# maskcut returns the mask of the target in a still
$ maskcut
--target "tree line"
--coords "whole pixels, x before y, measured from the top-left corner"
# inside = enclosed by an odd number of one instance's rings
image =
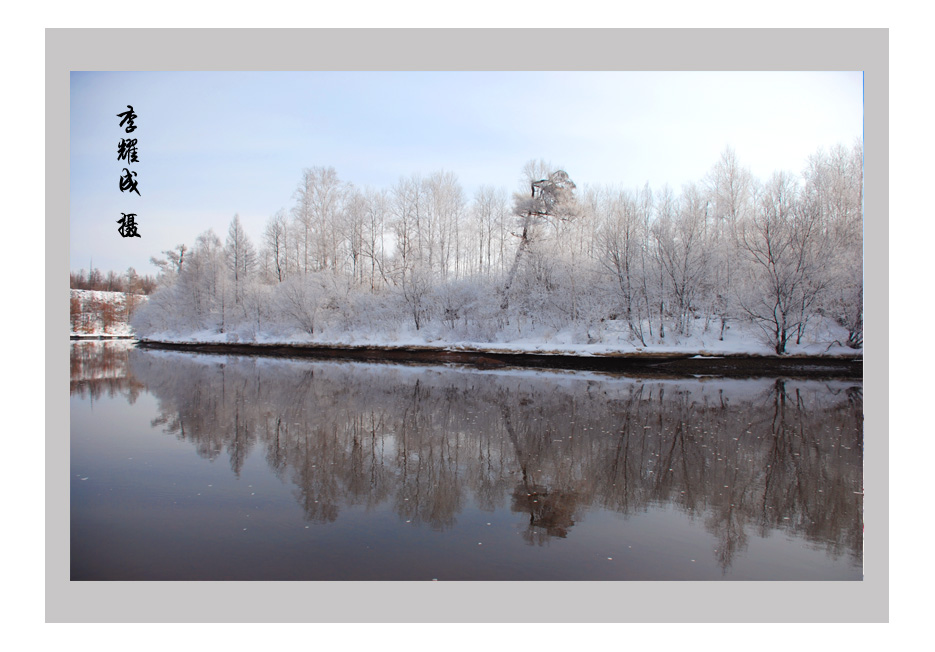
[[[816,322],[839,325],[840,344],[860,349],[863,336],[862,227],[863,150],[860,143],[837,147],[811,155],[799,175],[779,171],[764,181],[755,178],[728,147],[701,182],[686,184],[680,191],[591,186],[579,187],[567,172],[540,160],[524,166],[520,190],[510,199],[504,189],[485,185],[468,198],[453,172],[400,178],[391,188],[360,188],[341,180],[331,166],[305,169],[290,207],[270,216],[257,248],[235,214],[224,242],[211,230],[151,260],[159,269],[158,290],[133,323],[138,333],[213,331],[234,339],[295,334],[393,338],[417,331],[426,337],[494,342],[520,337],[547,338],[560,331],[570,332],[575,341],[593,343],[620,336],[639,346],[670,342],[702,331],[722,338],[732,324],[744,324],[780,355],[793,343],[801,345]]]
[[[70,273],[70,289],[118,292],[149,295],[157,288],[157,278],[152,275],[139,275],[133,267],[129,267],[126,272],[120,274],[109,270],[106,274],[99,269],[91,266],[89,272],[82,268],[78,271]]]

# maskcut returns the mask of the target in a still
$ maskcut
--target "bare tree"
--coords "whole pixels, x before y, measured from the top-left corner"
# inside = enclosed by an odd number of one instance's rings
[[[243,228],[239,215],[235,215],[230,224],[224,251],[225,261],[233,282],[234,298],[235,305],[242,306],[245,288],[256,267],[257,261],[256,250]]]
[[[740,302],[743,310],[761,330],[777,354],[784,354],[792,335],[800,337],[811,308],[825,286],[823,268],[826,252],[825,241],[817,215],[799,198],[797,186],[787,174],[775,174],[758,200],[758,205],[751,217],[740,225],[739,241],[748,263],[749,284]]]
[[[431,312],[431,302],[434,286],[431,270],[424,265],[418,264],[408,274],[404,274],[399,285],[401,294],[415,325],[416,330],[420,330]]]
[[[297,202],[293,209],[297,233],[300,238],[300,269],[305,273],[322,270],[329,267],[334,271],[337,266],[339,236],[336,223],[346,188],[344,184],[340,181],[334,168],[330,167],[315,167],[304,170],[302,179],[295,193]]]
[[[720,320],[719,339],[723,340],[724,333],[728,320],[734,316],[734,307],[732,303],[736,283],[737,265],[736,228],[749,210],[751,175],[747,169],[740,166],[733,148],[727,147],[706,180],[709,192],[712,196],[714,227],[709,240],[712,253],[712,271],[713,307]]]
[[[387,247],[385,242],[386,222],[389,206],[389,200],[386,191],[377,191],[369,189],[365,193],[365,212],[363,228],[362,255],[369,260],[369,283],[371,292],[375,292],[378,286],[378,278],[382,281],[381,285],[387,285],[386,266]]]
[[[346,245],[346,256],[348,267],[347,273],[356,285],[364,285],[364,267],[363,263],[365,232],[368,209],[367,200],[362,192],[355,188],[348,186],[345,197],[341,224],[336,227],[339,237]]]
[[[709,207],[702,193],[692,184],[684,189],[677,213],[673,216],[667,211],[662,212],[654,227],[654,233],[658,248],[658,254],[674,299],[672,304],[675,311],[677,331],[685,335],[689,335],[696,296],[702,293],[708,272],[710,252],[704,241]]]
[[[392,220],[390,224],[396,244],[397,265],[403,277],[414,263],[422,259],[421,226],[425,210],[423,189],[421,179],[413,175],[411,179],[401,178],[392,190],[391,203]]]
[[[477,271],[489,277],[495,268],[499,267],[501,272],[504,259],[504,248],[506,237],[505,225],[508,212],[506,193],[503,189],[496,189],[491,186],[482,186],[475,193],[472,209],[472,214],[475,221],[475,236],[477,244]]]
[[[828,268],[828,290],[824,307],[848,332],[846,344],[854,349],[862,347],[863,339],[863,152],[859,141],[851,150],[839,146],[826,153],[821,151],[810,157],[805,172],[805,199],[811,211],[817,213],[830,241]]]
[[[320,274],[312,274],[291,276],[277,287],[277,295],[278,304],[283,313],[294,321],[297,326],[310,335],[315,334],[319,311],[325,296],[325,289]]]
[[[429,221],[428,246],[428,262],[431,269],[438,272],[442,281],[447,280],[450,274],[458,277],[459,271],[461,238],[460,237],[460,220],[463,209],[463,190],[452,172],[440,171],[431,175],[425,182]]]
[[[284,210],[280,210],[269,219],[264,232],[264,243],[270,254],[273,269],[277,282],[282,282],[288,274],[288,228]]]
[[[619,192],[613,195],[605,194],[596,200],[599,204],[598,210],[604,215],[597,236],[600,248],[600,262],[612,273],[621,298],[624,315],[631,335],[637,337],[642,345],[646,344],[643,329],[643,316],[648,317],[648,306],[642,293],[645,283],[641,266],[646,244],[645,239],[648,234],[644,230],[646,222],[640,212],[641,206],[630,193]]]

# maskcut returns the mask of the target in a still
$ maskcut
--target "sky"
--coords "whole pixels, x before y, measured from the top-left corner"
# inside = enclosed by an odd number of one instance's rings
[[[72,72],[70,82],[70,270],[97,269],[155,274],[149,258],[182,242],[190,246],[198,235],[212,227],[223,241],[234,214],[239,215],[249,236],[258,246],[268,218],[280,209],[291,209],[304,168],[333,166],[342,180],[361,188],[390,188],[402,177],[453,171],[469,199],[482,184],[518,191],[524,163],[541,158],[567,171],[578,187],[595,185],[681,189],[684,184],[702,181],[729,145],[754,176],[763,179],[780,170],[799,174],[811,153],[840,144],[851,146],[863,133],[863,81],[861,72]],[[137,138],[139,162],[131,165],[116,158],[120,138]],[[122,213],[135,213],[139,237],[124,238],[117,232]],[[139,195],[119,190],[124,168],[136,172]],[[136,131],[128,135],[118,123],[128,104],[134,106]]]

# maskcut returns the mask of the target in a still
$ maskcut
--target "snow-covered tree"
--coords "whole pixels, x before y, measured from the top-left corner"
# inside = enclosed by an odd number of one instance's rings
[[[473,238],[477,246],[471,254],[476,253],[476,268],[469,265],[470,269],[489,277],[492,273],[504,271],[504,263],[506,259],[507,223],[509,208],[505,191],[488,185],[482,186],[475,192],[471,212],[474,221]]]
[[[150,257],[150,262],[159,269],[158,278],[159,283],[165,285],[170,285],[174,283],[181,271],[185,261],[185,256],[188,249],[187,245],[183,244],[178,244],[175,248],[161,252],[165,258]]]
[[[849,150],[839,145],[827,153],[820,151],[810,158],[805,170],[805,200],[812,211],[818,214],[830,240],[828,268],[829,276],[824,308],[848,331],[846,344],[854,349],[862,347],[863,335],[863,152],[861,144],[857,143]]]
[[[734,150],[728,147],[722,154],[720,159],[706,178],[707,187],[710,194],[713,213],[713,229],[708,239],[712,258],[711,288],[713,305],[712,309],[720,321],[719,339],[723,339],[728,321],[736,317],[733,298],[738,285],[737,270],[738,253],[735,236],[738,223],[745,218],[749,210],[752,177],[749,171],[741,166]]]
[[[398,291],[409,314],[412,318],[416,330],[420,330],[432,314],[434,291],[434,281],[432,272],[426,265],[421,263],[416,265],[406,273],[402,274],[398,287]]]
[[[249,282],[257,265],[257,257],[256,250],[242,226],[239,215],[235,215],[230,224],[224,250],[225,261],[232,283],[234,303],[238,306],[242,306],[246,286]]]
[[[683,190],[680,204],[674,214],[668,210],[661,211],[653,230],[657,246],[658,258],[664,271],[671,296],[670,306],[674,312],[676,330],[683,335],[689,335],[697,298],[704,292],[709,270],[710,251],[705,241],[709,207],[705,197],[695,185],[691,184]]]
[[[275,296],[280,313],[291,319],[294,325],[310,335],[315,335],[320,311],[326,294],[323,275],[318,273],[291,276],[277,286]]]
[[[334,272],[338,263],[339,234],[338,221],[346,191],[346,185],[340,181],[334,168],[330,167],[314,167],[305,170],[295,194],[296,200],[293,212],[298,240],[296,246],[299,257],[299,268],[304,273],[331,268]]]
[[[816,300],[826,285],[824,269],[827,259],[826,238],[817,215],[801,200],[795,180],[785,173],[776,173],[764,188],[750,217],[740,225],[739,242],[746,261],[749,283],[739,303],[749,317],[762,331],[777,354],[784,354],[791,338],[801,336]]]
[[[362,264],[362,277],[368,279],[370,291],[374,292],[388,283],[387,274],[387,222],[389,210],[389,199],[386,191],[369,189],[364,193],[365,203],[365,213],[363,222],[362,239],[361,243],[364,260]]]
[[[545,223],[573,219],[576,208],[574,191],[576,186],[564,170],[554,168],[545,161],[528,161],[523,170],[524,180],[528,185],[530,194],[520,193],[514,194],[513,214],[518,218],[519,234],[520,241],[517,247],[513,263],[503,286],[501,307],[504,311],[508,308],[511,288],[524,253],[536,235],[536,231]]]
[[[280,210],[271,217],[267,223],[264,233],[264,245],[269,254],[271,261],[271,268],[277,282],[282,282],[289,275],[288,242],[288,236],[289,232],[284,210]]]
[[[282,336],[299,329],[310,335],[349,336],[365,331],[387,337],[408,325],[427,337],[471,337],[493,341],[522,335],[549,338],[556,334],[577,342],[601,341],[608,335],[643,347],[665,342],[666,332],[706,337],[711,321],[720,320],[719,338],[732,323],[744,329],[755,323],[777,353],[839,324],[848,330],[837,341],[858,348],[862,346],[862,150],[859,144],[813,155],[800,178],[783,173],[760,185],[728,148],[701,184],[686,184],[680,192],[586,187],[579,191],[566,172],[539,160],[528,163],[511,211],[504,190],[485,185],[476,191],[468,207],[456,175],[444,171],[401,178],[392,188],[360,190],[339,180],[333,168],[309,168],[303,174],[290,220],[283,210],[271,216],[261,236],[262,250],[258,256],[237,215],[231,223],[224,246],[213,232],[202,233],[191,248],[182,244],[151,260],[160,269],[160,289],[133,320],[141,332],[210,330],[233,337],[257,337],[263,332]],[[95,282],[106,285],[108,279],[98,272]]]
[[[640,204],[632,194],[620,191],[614,193],[606,192],[598,194],[591,199],[595,204],[594,211],[600,215],[598,234],[600,263],[612,274],[619,298],[620,309],[629,329],[630,334],[635,337],[645,346],[644,319],[648,320],[650,308],[646,294],[645,269],[645,254],[649,233],[645,232],[648,219],[643,213],[645,206]]]

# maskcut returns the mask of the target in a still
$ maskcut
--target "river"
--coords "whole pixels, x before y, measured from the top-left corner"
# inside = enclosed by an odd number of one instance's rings
[[[861,380],[673,378],[637,378],[603,373],[282,359],[143,350],[123,341],[71,343],[71,580],[862,580],[863,393]]]

